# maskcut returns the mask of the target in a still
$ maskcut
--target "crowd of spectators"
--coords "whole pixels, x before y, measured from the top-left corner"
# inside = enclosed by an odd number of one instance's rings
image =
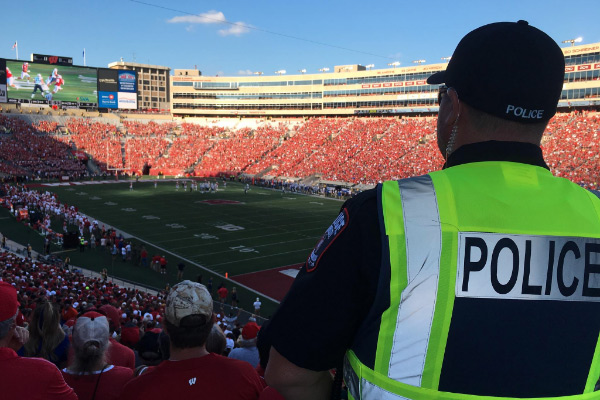
[[[41,120],[37,123],[32,126],[39,132],[49,133],[53,133],[57,131],[58,127],[58,122],[55,121]]]
[[[84,151],[94,158],[94,159],[103,172],[107,172],[109,168],[123,168],[123,159],[121,143],[119,136],[119,131],[115,125],[102,123],[84,119],[70,119],[66,126],[70,135],[64,136],[58,136],[57,139],[71,144],[78,149]]]
[[[267,125],[260,127],[253,131],[249,128],[244,128],[232,133],[230,137],[226,139],[220,139],[210,151],[205,154],[201,161],[196,167],[194,171],[196,175],[203,176],[216,176],[220,174],[232,175],[236,175],[245,170],[277,145],[280,139],[285,133],[283,126],[275,126]]]
[[[58,262],[51,264],[16,255],[0,249],[0,285],[10,285],[17,291],[18,310],[15,320],[17,326],[28,331],[28,337],[16,351],[17,356],[44,358],[61,370],[62,378],[80,399],[91,398],[94,392],[97,400],[127,398],[120,395],[126,385],[137,376],[155,375],[158,366],[167,365],[173,351],[182,352],[179,348],[173,349],[173,343],[164,329],[168,316],[168,289],[152,293],[137,289],[121,287],[103,277],[89,277]],[[227,382],[239,367],[244,375],[256,382],[251,399],[282,399],[273,389],[261,394],[266,385],[263,379],[265,360],[260,360],[257,347],[257,337],[261,327],[252,319],[243,326],[232,311],[227,317],[222,309],[215,311],[215,323],[206,340],[206,361],[225,363],[225,357],[239,360],[226,363],[230,368],[228,376],[216,377]],[[75,399],[64,386],[60,395],[47,392],[48,399],[62,398]],[[0,369],[9,368],[8,361],[0,350]],[[52,386],[63,386],[63,381],[57,375]],[[99,386],[96,379],[99,373],[103,374],[104,382]],[[32,377],[37,371],[30,370],[25,374]],[[0,290],[6,292],[6,286],[1,286]],[[164,381],[155,385],[165,385]]]
[[[246,170],[245,172],[249,174],[257,174],[262,172],[271,167],[276,166],[276,170],[269,175],[289,176],[287,177],[298,176],[293,168],[300,162],[309,156],[323,145],[327,139],[337,134],[342,127],[347,123],[347,120],[339,118],[315,118],[307,121],[293,132],[285,136],[279,146],[264,156],[263,159],[257,162]]]
[[[124,121],[123,124],[126,130],[128,135],[140,136],[164,137],[174,133],[174,131],[177,127],[177,123],[171,122],[158,123],[151,121],[145,123],[137,121]]]
[[[214,141],[210,139],[211,135],[187,134],[175,138],[172,143],[169,149],[169,153],[168,157],[162,157],[155,162],[152,166],[155,172],[165,175],[178,175],[185,171],[197,163],[200,158],[204,154],[214,145]]]
[[[331,181],[371,185],[387,179],[397,179],[420,174],[440,168],[444,164],[435,144],[435,118],[397,118],[393,117],[361,118],[314,118],[290,122],[261,120],[254,124],[219,126],[213,121],[206,125],[190,123],[123,121],[123,127],[84,119],[69,119],[66,125],[68,135],[51,135],[44,133],[57,131],[56,122],[42,120],[31,125],[20,119],[0,115],[0,126],[9,134],[0,136],[0,172],[9,175],[29,174],[43,177],[80,176],[87,172],[83,163],[75,158],[72,151],[85,151],[104,172],[113,169],[124,169],[130,173],[141,174],[144,169],[152,174],[173,175],[193,174],[199,176],[264,175],[300,179],[315,176]],[[598,188],[600,118],[596,113],[575,112],[566,114],[558,114],[552,119],[544,136],[543,149],[549,164],[555,174],[568,178],[585,187]]]
[[[600,188],[600,114],[574,112],[569,114],[557,114],[550,122],[544,136],[542,147],[545,158],[554,175],[566,178],[586,188],[597,190]]]
[[[56,179],[62,176],[68,176],[74,178],[79,178],[85,175],[87,170],[84,164],[76,158],[68,145],[55,140],[50,136],[43,134],[56,128],[55,123],[42,121],[37,124],[29,124],[23,120],[0,115],[0,124],[9,134],[0,136],[0,171],[9,175],[23,175],[45,179]]]
[[[170,145],[169,141],[161,137],[151,137],[135,136],[137,137],[127,138],[125,142],[125,160],[126,170],[130,172],[141,174],[145,165],[151,166],[155,164],[159,159],[163,158],[163,155],[167,150]]]

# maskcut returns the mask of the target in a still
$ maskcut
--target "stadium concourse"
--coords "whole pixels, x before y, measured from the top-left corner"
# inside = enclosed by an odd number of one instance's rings
[[[360,118],[260,119],[197,119],[193,122],[170,119],[149,120],[126,118],[0,113],[0,174],[4,183],[3,190],[14,195],[18,192],[38,198],[53,197],[16,185],[22,182],[76,181],[111,175],[117,170],[130,175],[155,175],[239,178],[249,182],[277,182],[285,187],[318,188],[327,184],[359,190],[370,187],[383,180],[405,178],[441,168],[443,161],[437,150],[434,118]],[[161,321],[167,293],[164,289],[154,293],[124,284],[118,285],[105,275],[88,275],[66,268],[63,260],[37,260],[4,249],[0,253],[0,277],[17,289],[20,306],[17,322],[21,326],[27,326],[38,307],[49,301],[60,311],[65,332],[69,333],[75,316],[83,311],[109,305],[115,307],[119,326],[113,338],[137,351],[137,365],[159,362],[166,354],[159,352],[156,338],[151,346],[156,358],[151,361],[143,358],[152,336],[161,331]],[[542,145],[546,160],[555,175],[567,178],[586,188],[598,189],[600,184],[600,116],[599,112],[575,111],[558,115],[549,123]],[[241,322],[253,317],[240,317],[229,307],[219,312],[220,324],[227,338],[223,347],[217,347],[214,352],[228,354],[242,330]],[[10,244],[14,250],[23,248],[25,244]],[[224,298],[229,302],[234,300],[229,292]]]

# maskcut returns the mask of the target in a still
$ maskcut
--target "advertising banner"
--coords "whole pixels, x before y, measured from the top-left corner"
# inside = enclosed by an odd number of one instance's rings
[[[99,107],[113,109],[137,109],[137,79],[136,72],[131,70],[123,70],[102,68],[98,70],[98,85]]]
[[[99,91],[98,94],[99,101],[98,106],[101,108],[106,108],[117,109],[118,107],[118,94],[117,92],[113,92]]]
[[[119,92],[118,95],[118,108],[121,109],[137,109],[137,94],[135,93]]]
[[[103,68],[99,68],[98,71],[98,91],[111,92],[118,92],[118,70]]]
[[[135,71],[123,70],[118,70],[118,91],[123,92],[136,93],[136,76]]]

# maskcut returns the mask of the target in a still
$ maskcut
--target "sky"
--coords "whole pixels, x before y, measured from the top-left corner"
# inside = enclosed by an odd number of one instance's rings
[[[582,37],[581,45],[600,42],[600,0],[582,0],[575,2],[548,0],[502,0],[408,1],[400,0],[360,1],[306,0],[300,1],[248,0],[56,0],[50,1],[30,0],[27,4],[16,1],[3,3],[0,42],[0,58],[16,59],[14,43],[18,42],[19,59],[29,59],[31,53],[73,57],[74,65],[84,65],[83,52],[85,47],[86,66],[106,67],[109,63],[120,60],[166,66],[172,69],[191,69],[196,67],[206,76],[245,76],[260,72],[266,75],[275,75],[275,71],[286,70],[287,74],[318,73],[319,69],[351,64],[374,65],[375,69],[388,68],[389,63],[399,61],[401,66],[411,66],[415,60],[426,60],[426,64],[440,63],[442,57],[450,57],[459,40],[471,30],[490,22],[525,20],[549,34],[562,47],[568,46],[560,41]]]

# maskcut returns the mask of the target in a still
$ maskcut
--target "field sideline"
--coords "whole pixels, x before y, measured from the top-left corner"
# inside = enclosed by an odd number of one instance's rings
[[[252,186],[248,193],[244,195],[243,184],[228,181],[225,189],[221,180],[218,193],[189,192],[183,190],[183,185],[176,191],[175,181],[159,180],[156,189],[153,181],[143,180],[133,184],[133,190],[129,190],[129,181],[114,183],[59,186],[33,185],[35,190],[56,192],[61,203],[75,206],[83,213],[145,242],[151,256],[165,250],[169,261],[169,276],[163,277],[150,271],[131,272],[132,268],[123,268],[119,260],[108,270],[118,276],[158,287],[167,282],[174,284],[176,265],[182,258],[186,264],[185,277],[192,280],[202,273],[205,282],[210,274],[192,262],[218,274],[213,278],[215,289],[225,274],[234,279],[240,275],[239,282],[255,287],[259,292],[269,273],[284,276],[291,284],[290,271],[294,265],[303,263],[313,247],[338,213],[342,202],[334,199],[278,191]],[[98,270],[110,263],[110,256],[106,253],[83,262],[91,263],[90,269]],[[68,254],[74,262],[79,258],[90,254],[73,251]],[[261,271],[258,285],[249,284],[251,275]],[[273,282],[280,287],[283,282]],[[229,288],[236,283],[226,283]]]

